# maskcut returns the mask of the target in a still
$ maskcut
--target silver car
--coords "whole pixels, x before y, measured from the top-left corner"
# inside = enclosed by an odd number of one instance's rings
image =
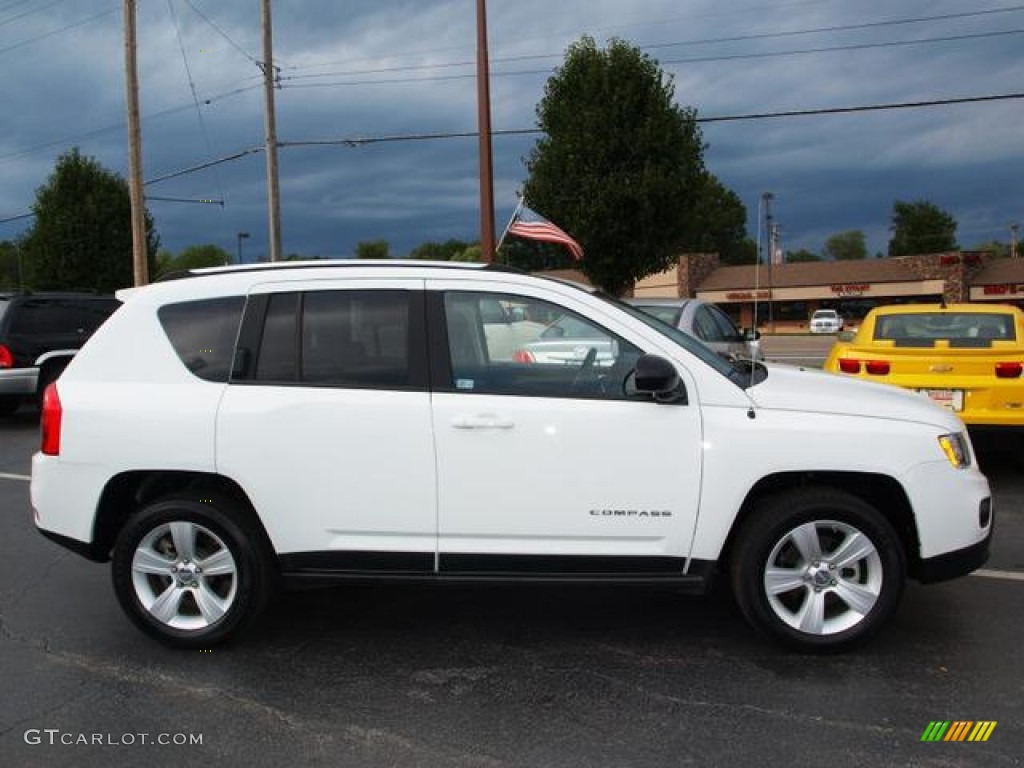
[[[723,311],[712,303],[696,298],[630,298],[625,301],[640,310],[698,339],[727,359],[744,359],[763,360],[763,353],[760,347],[758,332],[753,330],[741,331]]]

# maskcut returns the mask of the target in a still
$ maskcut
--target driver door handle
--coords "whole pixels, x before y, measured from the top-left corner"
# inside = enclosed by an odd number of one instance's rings
[[[458,429],[498,429],[505,430],[512,429],[515,424],[511,421],[506,419],[502,419],[495,415],[491,414],[481,414],[472,416],[466,415],[456,416],[452,421],[453,428]]]

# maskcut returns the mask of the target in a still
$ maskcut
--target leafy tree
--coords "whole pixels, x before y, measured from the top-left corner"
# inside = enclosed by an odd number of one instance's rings
[[[957,222],[950,214],[940,209],[932,203],[927,201],[905,202],[897,200],[894,204],[892,219],[892,237],[889,243],[889,256],[896,256],[940,252],[960,249],[956,239]]]
[[[176,256],[172,256],[168,251],[160,250],[157,259],[157,277],[176,271],[228,265],[231,261],[231,256],[228,251],[214,244],[206,244],[187,247]]]
[[[482,249],[480,244],[476,243],[465,247],[462,251],[456,254],[452,257],[451,261],[462,262],[469,262],[473,263],[482,261]]]
[[[815,262],[822,261],[822,257],[819,255],[807,249],[800,249],[795,251],[788,251],[786,254],[786,261],[790,263],[811,262]]]
[[[58,158],[55,169],[44,186],[38,188],[32,210],[35,215],[33,223],[21,243],[26,282],[36,289],[74,289],[107,292],[132,285],[134,281],[130,206],[128,184],[122,177],[106,169],[94,158],[82,156],[76,147]],[[153,275],[159,241],[152,219],[147,210],[145,218],[149,274]]]
[[[826,239],[824,247],[824,254],[826,258],[837,260],[861,260],[866,259],[868,255],[864,232],[859,230],[850,230],[835,234]]]
[[[413,249],[408,256],[412,259],[438,261],[449,261],[464,252],[470,243],[455,239],[449,239],[443,243],[435,242],[426,242]]]
[[[0,241],[0,289],[7,290],[15,290],[22,287],[22,279],[18,245],[10,241]]]
[[[386,259],[390,258],[388,241],[382,239],[373,241],[361,241],[357,243],[356,250],[356,258],[361,259]]]
[[[722,263],[729,264],[750,263],[745,260],[747,252],[743,242],[747,239],[746,226],[747,211],[739,197],[731,190],[727,188],[713,175],[706,172],[703,176],[703,182],[694,210],[689,214],[694,218],[688,234],[681,243],[681,249],[688,252],[718,253]]]
[[[671,76],[665,74],[654,60],[621,40],[613,40],[601,51],[592,38],[586,36],[569,47],[564,63],[548,81],[537,109],[538,123],[544,134],[527,157],[528,179],[523,190],[528,205],[567,231],[584,247],[585,255],[579,266],[594,284],[617,296],[626,293],[636,280],[669,267],[695,226],[697,200],[704,182],[703,145],[694,110],[676,106]]]
[[[994,258],[1005,258],[1010,256],[1010,244],[995,240],[991,240],[975,245],[972,250],[979,251],[987,251],[993,254]],[[1021,243],[1017,243],[1018,255],[1022,252]]]

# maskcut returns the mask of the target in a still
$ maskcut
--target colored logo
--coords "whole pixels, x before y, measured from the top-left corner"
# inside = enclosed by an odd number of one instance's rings
[[[975,742],[988,741],[998,721],[931,721],[921,737],[921,742],[935,742],[939,741],[956,742],[970,741]]]

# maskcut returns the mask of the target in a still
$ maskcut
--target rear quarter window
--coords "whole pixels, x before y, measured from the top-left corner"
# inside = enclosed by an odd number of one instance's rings
[[[165,305],[158,310],[158,318],[165,333],[179,358],[188,370],[200,379],[215,382],[227,382],[230,374],[236,341],[245,301],[243,295]]]

